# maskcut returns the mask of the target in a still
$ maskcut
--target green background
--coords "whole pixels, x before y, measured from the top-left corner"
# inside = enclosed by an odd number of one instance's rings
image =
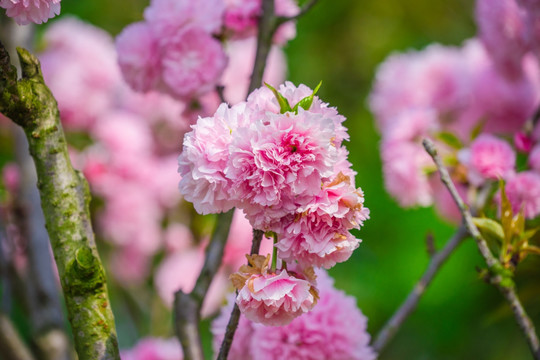
[[[351,138],[349,145],[350,159],[358,173],[357,183],[365,192],[367,205],[371,211],[371,218],[357,235],[364,241],[348,262],[338,265],[331,270],[338,286],[357,298],[359,306],[368,317],[370,334],[376,334],[411,289],[430,261],[425,244],[426,234],[432,233],[439,249],[455,230],[453,225],[441,222],[431,208],[403,210],[384,191],[378,147],[380,137],[374,127],[373,118],[367,109],[366,100],[376,68],[390,53],[422,48],[431,43],[458,44],[476,33],[473,17],[473,2],[462,0],[443,1],[421,0],[414,1],[382,0],[349,1],[341,0],[321,0],[315,8],[298,22],[298,35],[287,47],[290,80],[314,87],[321,79],[324,83],[318,95],[346,116]],[[420,302],[418,307],[379,359],[531,359],[530,354],[510,311],[495,289],[480,280],[476,269],[484,265],[472,240],[467,240],[450,259]],[[140,0],[62,0],[62,14],[74,14],[116,35],[126,24],[142,19],[142,10],[149,2]],[[521,265],[517,276],[520,295],[534,322],[540,325],[540,260],[529,258]],[[134,341],[123,324],[119,324],[120,345],[129,346]],[[117,314],[118,321],[122,322],[122,316]]]

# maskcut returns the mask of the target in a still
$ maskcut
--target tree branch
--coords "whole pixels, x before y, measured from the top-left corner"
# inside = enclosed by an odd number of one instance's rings
[[[404,322],[411,314],[415,309],[420,299],[423,295],[433,279],[442,266],[454,251],[468,235],[467,229],[462,225],[445,245],[444,248],[437,252],[433,255],[425,272],[404,301],[380,331],[373,342],[373,349],[380,354]]]
[[[29,143],[30,152],[34,160],[37,172],[42,207],[45,215],[46,224],[61,280],[70,322],[73,329],[76,349],[80,360],[93,359],[119,359],[119,355],[114,320],[107,293],[105,273],[98,254],[94,239],[89,212],[90,195],[88,185],[82,174],[74,170],[70,161],[55,99],[50,91],[44,83],[38,60],[26,50],[18,48],[18,54],[22,71],[22,78],[17,80],[16,70],[10,63],[9,55],[3,46],[0,46],[0,111],[23,128]]]
[[[311,10],[318,2],[318,0],[307,0],[302,6],[300,9],[299,13],[293,16],[287,17],[278,17],[277,20],[277,26],[278,26],[288,21],[296,20],[303,16]]]
[[[235,332],[238,326],[240,315],[240,311],[238,305],[235,303],[228,323],[226,329],[226,330],[220,349],[217,360],[227,360],[229,352],[231,347]],[[262,230],[253,230],[253,234],[252,247],[250,253],[251,255],[259,253],[260,247],[261,242],[264,234]]]
[[[534,325],[524,309],[516,292],[514,281],[497,259],[491,252],[486,242],[473,222],[472,216],[466,205],[460,196],[455,187],[447,170],[443,164],[432,141],[428,139],[423,139],[423,146],[435,163],[439,172],[441,180],[448,189],[453,199],[457,205],[461,213],[464,225],[476,242],[480,252],[486,262],[490,273],[489,280],[501,293],[512,308],[516,320],[527,341],[533,355],[536,360],[540,360],[540,343],[536,334]]]
[[[175,293],[174,309],[175,319],[175,327],[176,333],[183,347],[185,360],[204,360],[204,356],[198,326],[200,318],[200,313],[204,299],[211,283],[221,264],[224,248],[227,240],[234,211],[234,209],[220,215],[210,243],[207,248],[205,261],[202,269],[194,287],[191,293],[187,294],[180,290]]]

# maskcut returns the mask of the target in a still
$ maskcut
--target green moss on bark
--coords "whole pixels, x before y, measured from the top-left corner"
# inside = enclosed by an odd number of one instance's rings
[[[73,331],[76,349],[80,360],[119,359],[117,340],[113,315],[108,298],[105,273],[96,248],[89,213],[90,194],[87,182],[81,174],[73,169],[68,154],[65,138],[59,118],[59,114],[56,101],[50,91],[44,83],[38,60],[24,49],[17,49],[22,70],[22,78],[18,80],[15,68],[10,65],[9,57],[4,47],[0,45],[0,111],[23,128],[28,139],[30,152],[35,162],[43,211],[66,302],[69,318]]]

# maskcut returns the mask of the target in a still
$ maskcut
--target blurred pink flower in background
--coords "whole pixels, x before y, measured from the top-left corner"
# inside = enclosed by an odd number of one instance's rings
[[[505,190],[512,207],[514,213],[518,213],[522,209],[524,210],[525,218],[532,219],[540,214],[540,174],[532,171],[525,171],[517,174],[507,181]]]
[[[147,337],[142,339],[131,349],[121,349],[121,358],[124,360],[183,360],[183,353],[180,344],[176,338],[170,338],[168,339]]]
[[[516,158],[515,152],[507,142],[489,134],[482,134],[471,143],[470,148],[462,149],[458,154],[459,161],[468,168],[468,178],[471,183],[476,186],[480,186],[486,179],[495,180],[502,178],[507,178],[514,173]]]
[[[15,22],[20,25],[26,25],[32,22],[38,24],[46,22],[51,18],[60,14],[60,0],[0,0],[0,7],[6,9],[6,15],[9,17],[14,18]]]

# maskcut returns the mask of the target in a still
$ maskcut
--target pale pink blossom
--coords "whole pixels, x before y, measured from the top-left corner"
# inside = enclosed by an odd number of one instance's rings
[[[276,246],[279,250],[278,254],[281,259],[290,262],[298,261],[301,266],[310,266],[323,267],[329,269],[339,262],[346,261],[361,242],[348,231],[354,228],[359,228],[369,217],[369,210],[363,206],[364,198],[362,190],[354,187],[350,178],[341,173],[331,182],[325,183],[323,190],[314,199],[308,206],[299,208],[295,214],[283,220],[283,228],[279,233],[279,240]]]
[[[255,29],[261,12],[261,0],[224,0],[226,8],[224,19],[224,25],[228,28],[233,31],[236,36],[253,35]]]
[[[144,16],[156,37],[164,40],[177,35],[182,32],[195,27],[201,29],[209,34],[214,33],[218,33],[222,25],[224,11],[225,5],[223,0],[208,0],[202,1],[180,0],[152,0],[149,7],[144,10]]]
[[[381,147],[385,187],[390,194],[397,199],[401,206],[407,207],[416,205],[427,206],[432,203],[432,191],[425,171],[433,167],[432,160],[422,147],[418,144],[405,142],[393,143],[392,144],[383,142]]]
[[[183,360],[183,354],[181,346],[176,337],[168,339],[146,337],[142,339],[131,349],[121,349],[121,358],[124,360]]]
[[[295,319],[288,325],[277,327],[268,327],[249,321],[244,315],[240,316],[239,325],[231,346],[230,358],[240,360],[278,360],[291,359],[314,360],[374,360],[376,355],[369,345],[370,336],[367,332],[367,319],[356,306],[356,300],[343,292],[334,288],[332,279],[322,271],[317,272],[320,291],[320,298],[317,305],[310,312]],[[223,307],[221,315],[212,323],[212,332],[214,336],[214,349],[218,349],[224,334],[233,304],[231,300],[228,306]]]
[[[225,45],[225,50],[229,58],[228,64],[221,78],[221,82],[224,87],[224,98],[231,104],[235,104],[241,101],[245,100],[249,84],[254,61],[255,60],[256,46],[257,42],[255,37],[245,38],[247,39],[228,41]],[[264,81],[270,84],[277,84],[282,83],[285,79],[286,67],[286,61],[284,53],[282,49],[276,46],[272,46],[270,50],[263,78]]]
[[[420,143],[422,139],[436,132],[440,127],[438,115],[432,108],[410,108],[412,109],[407,109],[395,116],[392,122],[392,125],[383,130],[383,136],[386,142],[401,141],[408,141]]]
[[[430,108],[443,113],[452,113],[466,106],[469,100],[470,78],[467,64],[464,60],[461,48],[443,46],[438,44],[434,44],[421,51],[412,51],[402,54],[393,54],[382,63],[377,70],[373,88],[369,98],[369,105],[372,112],[376,115],[377,125],[382,132],[393,126],[396,117],[404,111],[418,108],[423,109]]]
[[[309,281],[297,278],[288,274],[286,270],[282,270],[275,273],[271,273],[256,275],[251,275],[247,280],[243,288],[239,290],[236,301],[241,311],[249,320],[266,325],[275,326],[282,326],[288,324],[295,318],[309,311],[314,307],[317,300],[316,290],[313,289]]]
[[[472,185],[478,186],[487,180],[496,180],[500,178],[507,178],[514,173],[516,154],[507,142],[489,134],[482,134],[472,142],[470,148],[461,150],[458,155],[459,160],[468,168],[468,178]]]
[[[179,223],[173,223],[168,226],[164,235],[165,245],[166,250],[171,253],[178,252],[182,252],[189,249],[193,245],[194,241],[193,235],[190,229],[186,225]]]
[[[515,0],[502,0],[494,2],[489,0],[476,0],[476,19],[479,26],[480,36],[487,49],[491,55],[499,71],[506,76],[510,78],[516,78],[520,76],[522,71],[522,58],[528,50],[527,31],[527,27],[525,21],[525,12],[518,5]]]
[[[540,144],[537,144],[532,150],[529,155],[528,160],[528,164],[530,168],[540,173]]]
[[[162,58],[161,57],[163,83],[165,84],[169,93],[181,98],[187,98],[201,94],[213,88],[217,83],[227,64],[227,58],[221,45],[220,42],[207,33],[197,28],[193,28],[164,40]]]
[[[178,171],[182,178],[179,184],[180,191],[186,200],[192,202],[199,213],[204,214],[226,211],[232,208],[235,204],[228,193],[231,183],[224,174],[229,158],[229,146],[238,128],[244,122],[249,121],[249,111],[246,111],[245,103],[241,103],[229,109],[225,103],[220,106],[213,117],[199,118],[196,125],[192,126],[192,131],[184,135],[183,150],[178,159]]]
[[[192,291],[204,262],[204,246],[187,250],[176,252],[166,257],[160,264],[156,272],[154,279],[154,284],[159,295],[163,301],[169,308],[172,307],[175,292],[181,290],[187,293]],[[228,290],[229,282],[226,275],[223,271],[219,271],[214,277],[203,303],[201,314],[204,317],[210,316],[219,309]]]
[[[232,185],[231,192],[241,203],[241,207],[254,227],[261,229],[267,229],[283,216],[294,212],[298,206],[305,205],[320,190],[322,180],[333,174],[333,167],[337,159],[336,149],[331,140],[335,133],[333,119],[301,109],[297,115],[293,113],[279,114],[266,113],[266,118],[254,122],[248,127],[240,128],[235,132],[230,148],[230,158],[225,172]]]
[[[287,41],[294,39],[296,36],[296,21],[288,21],[277,29],[273,39],[273,42],[281,46],[285,45]],[[290,17],[294,16],[298,14],[300,10],[296,1],[294,0],[275,0],[275,13],[279,16]]]
[[[17,24],[22,25],[26,25],[32,22],[38,24],[44,23],[54,16],[59,15],[60,11],[60,0],[0,0],[0,7],[6,9],[6,15],[14,19]]]
[[[62,122],[67,129],[86,130],[90,129],[98,118],[114,108],[118,90],[122,83],[121,75],[116,60],[116,55],[112,38],[104,31],[74,18],[67,17],[56,21],[47,28],[44,37],[47,46],[46,51],[39,56],[45,80],[57,100]]]
[[[523,209],[526,218],[532,219],[540,214],[540,174],[532,171],[525,171],[517,174],[507,181],[505,190],[512,207],[514,213],[516,213]]]
[[[528,153],[532,150],[533,144],[533,139],[528,135],[523,132],[519,131],[514,134],[514,145],[516,149],[520,152],[524,153]]]
[[[136,91],[145,92],[155,88],[160,80],[161,72],[161,65],[160,50],[158,44],[158,40],[150,30],[150,26],[145,22],[138,22],[128,26],[116,37],[116,48],[118,55],[118,63],[126,82]]]
[[[151,257],[149,254],[139,251],[136,246],[132,246],[132,244],[125,244],[127,245],[115,248],[109,260],[112,276],[125,287],[129,287],[131,285],[139,285],[145,281],[148,277],[151,263]]]

